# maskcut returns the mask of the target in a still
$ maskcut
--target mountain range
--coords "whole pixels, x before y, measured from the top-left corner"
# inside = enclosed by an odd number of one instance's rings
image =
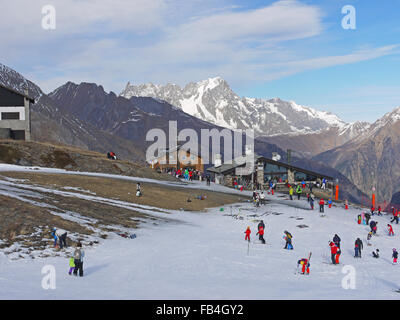
[[[158,128],[168,132],[169,120],[177,121],[178,129],[191,128],[198,132],[202,129],[221,129],[225,127],[234,130],[255,127],[257,136],[255,143],[256,152],[270,158],[273,151],[282,155],[282,161],[286,161],[286,148],[295,150],[292,161],[300,166],[326,174],[340,180],[342,184],[342,197],[358,203],[368,192],[367,181],[359,179],[355,180],[359,189],[353,184],[354,173],[333,160],[328,154],[363,136],[372,129],[370,124],[361,122],[349,124],[332,114],[278,99],[265,100],[249,98],[239,98],[220,77],[189,84],[182,89],[176,85],[157,86],[153,85],[126,86],[125,90],[118,96],[113,92],[106,92],[102,86],[92,83],[76,83],[68,82],[47,95],[38,86],[10,68],[0,64],[0,83],[22,92],[26,88],[35,101],[32,107],[32,135],[34,140],[71,145],[104,153],[113,150],[122,158],[144,163],[146,147],[152,142],[146,142],[146,134],[150,129]],[[386,189],[385,194],[396,188],[395,187]],[[190,107],[189,101],[198,101]],[[202,119],[202,114],[210,116]]]

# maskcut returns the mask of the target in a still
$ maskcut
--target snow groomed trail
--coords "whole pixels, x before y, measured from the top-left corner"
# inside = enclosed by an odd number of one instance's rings
[[[82,279],[67,275],[68,261],[65,257],[42,258],[32,260],[24,259],[12,261],[0,253],[0,299],[7,299],[400,299],[399,294],[393,291],[400,288],[399,265],[392,265],[391,251],[399,245],[400,227],[393,224],[395,236],[390,238],[385,230],[390,218],[373,216],[372,220],[378,221],[378,236],[372,238],[372,246],[367,246],[366,239],[369,227],[357,224],[356,217],[360,210],[356,208],[345,209],[340,207],[325,208],[326,217],[320,217],[318,210],[310,211],[305,200],[286,200],[278,195],[267,197],[271,202],[258,208],[249,203],[242,203],[209,210],[205,213],[187,212],[171,212],[172,218],[185,223],[148,225],[138,230],[136,239],[127,239],[116,236],[108,239],[95,248],[85,248],[84,270],[85,275]],[[342,237],[341,265],[331,265],[329,243],[335,233]],[[56,271],[56,289],[42,289],[42,268],[46,265],[53,265]],[[307,276],[295,273],[297,262],[300,258],[306,258],[311,250],[311,274]],[[343,280],[348,274],[342,272],[344,266],[351,266],[355,272],[355,289],[345,289],[342,285]],[[257,224],[261,218],[266,224],[266,245],[259,244],[256,235]],[[354,241],[358,236],[365,243],[361,259],[354,259]],[[283,230],[292,232],[294,250],[284,250]],[[244,238],[244,231],[248,225],[252,229],[250,248]],[[375,248],[380,248],[381,258],[373,259],[371,253]],[[9,166],[0,165],[0,171],[12,171]],[[216,190],[221,191],[227,188],[213,185]],[[187,186],[199,189],[198,182]],[[229,188],[227,192],[239,192]],[[148,212],[153,208],[142,208]]]

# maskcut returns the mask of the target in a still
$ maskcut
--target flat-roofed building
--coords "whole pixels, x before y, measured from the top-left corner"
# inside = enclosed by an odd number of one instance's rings
[[[31,140],[30,109],[30,104],[34,103],[34,99],[29,97],[27,93],[23,94],[0,84],[0,139]]]

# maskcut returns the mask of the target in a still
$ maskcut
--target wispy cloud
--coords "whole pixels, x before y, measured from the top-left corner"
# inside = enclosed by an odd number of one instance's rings
[[[28,75],[48,92],[65,81],[93,81],[104,85],[106,89],[119,92],[126,81],[141,82],[173,82],[181,84],[217,75],[224,76],[230,83],[272,80],[308,70],[358,62],[376,58],[396,52],[397,46],[372,47],[368,50],[357,50],[341,55],[320,55],[303,47],[300,54],[290,43],[303,39],[310,39],[324,33],[324,12],[316,5],[305,4],[296,0],[282,0],[263,7],[249,8],[232,5],[227,1],[207,0],[203,1],[141,0],[128,1],[118,0],[60,0],[56,1],[40,0],[16,0],[8,4],[8,10],[0,11],[0,42],[4,47],[0,53],[0,60],[7,65],[10,60],[14,65],[22,60],[31,65]],[[57,9],[57,29],[53,31],[43,31],[40,26],[42,4],[53,4]]]

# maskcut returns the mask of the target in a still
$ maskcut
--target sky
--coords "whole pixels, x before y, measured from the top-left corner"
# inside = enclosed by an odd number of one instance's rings
[[[36,83],[47,93],[68,81],[79,82],[94,82],[119,95],[128,81],[134,84],[151,82],[157,84],[175,83],[181,85],[217,76],[224,78],[238,95],[268,99],[275,97],[334,113],[349,123],[358,120],[372,122],[400,105],[400,23],[400,1],[394,0],[246,0],[12,0],[4,0],[0,16],[0,62],[14,69]],[[356,19],[352,29],[343,28],[343,19],[349,18],[349,11],[342,11],[344,6],[353,6]],[[55,12],[46,11],[49,4]]]

